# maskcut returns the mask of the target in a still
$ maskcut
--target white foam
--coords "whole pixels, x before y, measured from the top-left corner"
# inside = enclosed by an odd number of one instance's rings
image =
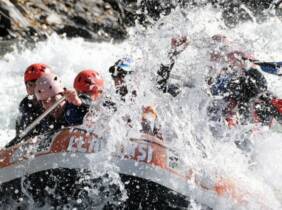
[[[186,164],[191,165],[198,170],[203,170],[213,178],[219,174],[234,178],[239,185],[256,192],[264,192],[264,200],[271,209],[278,209],[282,200],[281,191],[282,172],[281,159],[282,137],[281,133],[270,133],[262,138],[258,138],[255,144],[256,155],[251,157],[247,156],[235,146],[232,131],[230,137],[216,139],[212,136],[207,124],[206,107],[209,100],[205,92],[204,78],[208,64],[207,57],[209,49],[209,37],[216,33],[223,33],[231,37],[248,50],[253,51],[258,58],[269,61],[282,59],[281,53],[282,47],[281,39],[282,33],[281,23],[274,19],[270,19],[265,23],[258,25],[249,23],[243,24],[232,30],[226,29],[220,17],[220,13],[210,8],[194,9],[186,15],[177,10],[169,16],[161,18],[157,25],[145,30],[140,26],[130,30],[131,38],[122,44],[100,43],[91,43],[78,39],[67,40],[52,34],[47,41],[39,42],[33,50],[27,49],[20,52],[16,50],[6,55],[0,62],[0,97],[2,103],[0,107],[0,144],[4,146],[13,136],[14,121],[17,115],[17,106],[25,94],[23,75],[25,68],[32,63],[37,62],[45,63],[51,66],[53,70],[61,76],[65,85],[71,89],[74,76],[81,70],[85,68],[93,68],[99,70],[106,81],[107,94],[115,95],[108,69],[117,59],[126,55],[132,55],[136,61],[136,70],[130,83],[138,92],[136,103],[120,106],[118,111],[111,121],[111,139],[121,134],[126,136],[125,128],[120,126],[120,119],[129,109],[131,118],[135,120],[134,129],[138,130],[139,126],[137,122],[140,117],[139,112],[142,105],[149,104],[156,104],[163,129],[167,131],[163,134],[171,139],[167,142],[176,149],[186,159]],[[174,35],[187,34],[191,39],[191,45],[178,59],[173,72],[185,79],[193,78],[197,87],[193,89],[185,89],[178,97],[174,99],[167,95],[163,95],[155,89],[154,82],[160,63],[167,63],[167,52],[169,48],[170,40]],[[268,74],[269,86],[277,95],[282,96],[282,90],[281,79]],[[252,204],[248,209],[257,209],[256,204],[259,198],[250,198]],[[214,208],[221,209],[231,208],[226,202]],[[123,138],[116,138],[119,142]]]

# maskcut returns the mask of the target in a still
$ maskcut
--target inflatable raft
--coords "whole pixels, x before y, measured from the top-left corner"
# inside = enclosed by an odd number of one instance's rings
[[[176,152],[166,147],[161,139],[145,134],[141,134],[136,138],[131,138],[122,144],[115,147],[115,152],[105,153],[107,146],[105,139],[98,138],[95,134],[79,128],[67,128],[58,132],[36,137],[7,149],[0,151],[0,209],[26,209],[30,206],[37,208],[51,206],[56,209],[65,209],[65,205],[71,205],[79,209],[183,209],[188,208],[192,199],[211,210],[221,200],[227,200],[237,205],[244,205],[249,194],[239,189],[232,181],[218,177],[214,180],[195,172],[190,168],[184,165]],[[118,174],[124,190],[112,182],[110,176],[104,174],[100,177],[91,177],[91,171],[94,165],[103,165],[103,161],[113,166],[113,172]],[[120,199],[122,191],[126,191],[126,198]]]

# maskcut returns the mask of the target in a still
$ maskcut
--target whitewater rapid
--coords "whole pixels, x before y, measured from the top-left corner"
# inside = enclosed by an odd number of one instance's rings
[[[267,130],[252,138],[255,152],[251,155],[247,155],[235,146],[233,137],[241,133],[241,128],[229,132],[222,138],[214,138],[211,133],[207,124],[206,108],[210,100],[207,95],[204,79],[207,72],[209,48],[208,38],[215,34],[222,33],[235,40],[245,49],[254,53],[255,57],[263,61],[282,61],[282,30],[280,21],[273,18],[260,25],[253,23],[244,23],[231,30],[226,28],[220,17],[220,13],[210,8],[198,8],[189,12],[184,12],[176,9],[171,15],[162,18],[153,26],[146,29],[140,26],[129,30],[130,38],[121,44],[105,43],[91,43],[79,38],[69,40],[55,35],[50,36],[46,41],[38,42],[34,48],[21,50],[15,49],[1,58],[0,63],[0,97],[2,103],[0,107],[0,146],[5,145],[15,134],[14,127],[18,104],[25,95],[25,89],[23,81],[23,74],[27,66],[33,63],[47,63],[62,79],[67,88],[72,88],[73,79],[78,72],[86,68],[93,68],[100,72],[105,81],[107,95],[115,95],[114,89],[108,69],[117,59],[130,54],[135,60],[135,72],[128,84],[139,92],[135,103],[120,104],[120,109],[110,122],[112,141],[122,141],[122,137],[127,135],[126,131],[120,126],[121,118],[127,113],[137,122],[140,118],[138,110],[144,105],[154,104],[157,108],[164,135],[169,146],[177,150],[185,160],[186,164],[206,174],[207,178],[221,174],[234,178],[238,184],[244,188],[254,191],[264,192],[264,200],[273,209],[281,209],[282,199],[282,133]],[[181,81],[172,81],[177,83],[193,79],[196,88],[184,88],[181,94],[176,98],[160,93],[155,87],[156,72],[160,64],[168,62],[167,55],[170,45],[170,39],[177,35],[187,35],[191,40],[191,45],[178,57],[173,73],[181,77]],[[274,92],[277,96],[282,97],[282,79],[266,74],[270,90]],[[213,208],[217,209],[230,209],[229,203],[217,202]],[[256,209],[256,197],[247,209]],[[200,205],[196,204],[191,209],[199,209]],[[135,123],[136,131],[139,123]]]

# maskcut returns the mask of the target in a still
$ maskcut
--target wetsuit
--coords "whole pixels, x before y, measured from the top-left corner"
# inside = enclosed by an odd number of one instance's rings
[[[227,95],[229,91],[227,86],[230,84],[231,80],[235,78],[236,79],[241,76],[245,77],[244,76],[244,74],[249,71],[244,69],[243,70],[242,72],[241,72],[237,70],[233,70],[232,67],[227,67],[229,68],[224,68],[222,69],[220,74],[218,75],[213,79],[211,75],[207,77],[208,83],[210,87],[210,93],[214,96],[224,96],[227,92]],[[269,74],[273,74],[281,77],[282,73],[282,62],[254,62],[255,66],[250,69],[251,73],[256,72],[253,74],[262,75],[260,72],[261,71]],[[262,82],[266,84],[266,80],[261,75],[260,78],[262,78]],[[247,75],[245,76],[248,76],[248,72]],[[260,82],[260,80],[257,81]]]
[[[43,113],[43,109],[40,103],[36,100],[35,100],[33,96],[26,96],[21,102],[19,106],[19,110],[20,114],[17,119],[16,122],[15,131],[16,129],[16,135],[19,135],[21,131],[22,131],[37,118],[37,117]],[[35,136],[36,134],[36,129],[33,132]]]
[[[211,93],[216,96],[220,96],[220,99],[216,99],[212,101],[208,108],[208,115],[212,125],[216,122],[215,126],[219,125],[224,118],[230,128],[231,127],[238,123],[237,119],[236,114],[239,114],[241,124],[245,124],[253,121],[253,107],[254,101],[262,94],[267,91],[267,82],[265,78],[262,73],[258,70],[253,68],[248,70],[243,69],[243,71],[239,74],[235,73],[219,75],[215,83],[211,87]]]
[[[267,82],[264,76],[256,69],[245,70],[244,75],[231,79],[227,86],[228,94],[225,98],[227,102],[233,105],[227,107],[225,111],[225,115],[231,112],[236,108],[237,108],[240,115],[243,123],[249,122],[252,116],[250,115],[252,114],[250,108],[252,107],[253,99],[257,98],[263,93],[267,91]]]
[[[77,125],[81,125],[83,123],[83,119],[86,113],[88,112],[91,105],[92,101],[90,97],[84,94],[80,94],[79,97],[83,103],[79,106],[77,106],[72,104],[68,102],[65,104],[63,113],[60,117],[55,119],[52,115],[47,116],[44,120],[42,120],[40,124],[39,123],[41,133],[53,131],[56,131],[65,127]]]
[[[169,65],[165,65],[161,64],[160,68],[157,72],[158,76],[157,81],[157,88],[163,91],[163,93],[168,93],[174,97],[176,97],[181,91],[180,86],[178,85],[168,83],[168,81],[170,77],[170,73],[173,68],[175,62],[173,59],[172,61]]]
[[[6,148],[14,145],[31,137],[46,133],[47,132],[51,132],[59,130],[65,127],[76,125],[79,125],[83,123],[83,119],[86,113],[87,113],[92,102],[91,98],[86,95],[82,94],[78,96],[82,100],[82,104],[80,106],[76,106],[70,103],[66,102],[63,113],[60,117],[56,119],[51,115],[46,116],[35,128],[22,139],[20,139],[16,137],[5,146]],[[26,112],[23,119],[30,120],[29,123],[33,122],[36,118],[32,120],[30,118],[27,112]],[[30,107],[28,103],[26,104],[25,99],[23,105],[27,105],[27,107],[23,106],[21,107],[25,108]],[[44,112],[40,104],[41,113]],[[32,115],[33,117],[38,115],[38,117],[40,113],[37,113],[37,115]],[[24,111],[28,110],[30,111],[31,110],[27,109]],[[30,113],[33,114],[33,112]],[[26,126],[26,124],[23,125]]]

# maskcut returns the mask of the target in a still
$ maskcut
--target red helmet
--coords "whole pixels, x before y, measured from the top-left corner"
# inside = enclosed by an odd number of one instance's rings
[[[47,73],[51,73],[51,72],[50,68],[46,65],[45,64],[41,64],[37,63],[39,64],[33,64],[29,66],[26,70],[24,74],[24,80],[25,82],[30,81],[34,81],[41,77],[43,74]]]
[[[73,85],[76,90],[82,93],[84,93],[88,94],[94,99],[96,99],[101,93],[103,89],[104,83],[104,82],[100,75],[97,71],[89,69],[88,69],[80,72],[76,77]]]

